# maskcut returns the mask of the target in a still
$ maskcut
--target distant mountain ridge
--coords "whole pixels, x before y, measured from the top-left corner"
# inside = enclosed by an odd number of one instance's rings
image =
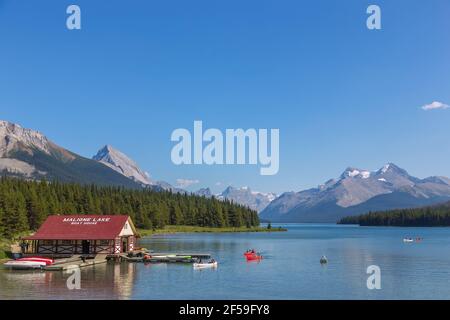
[[[336,179],[331,179],[318,187],[298,192],[287,192],[278,197],[272,193],[253,192],[249,187],[240,188],[228,187],[222,193],[214,195],[208,187],[194,193],[206,197],[214,196],[220,199],[227,199],[251,208],[259,212],[262,219],[277,222],[335,222],[345,216],[362,214],[371,211],[378,211],[407,208],[430,205],[450,200],[450,178],[437,176],[420,179],[409,175],[407,171],[390,162],[378,170],[372,171],[349,167]],[[92,159],[88,159],[55,144],[40,132],[5,121],[0,121],[0,174],[27,179],[42,179],[76,183],[115,186],[122,186],[128,188],[150,188],[157,191],[168,190],[174,192],[187,193],[187,191],[174,187],[165,181],[155,181],[130,158],[123,153],[109,146],[103,147]]]
[[[214,196],[220,200],[229,200],[234,202],[248,207],[259,212],[266,208],[268,204],[276,198],[276,195],[273,193],[265,193],[253,191],[248,187],[234,188],[236,187],[228,186],[224,191],[219,194],[213,195],[209,188],[202,188],[194,193],[201,196],[210,197]]]
[[[269,204],[260,214],[261,218],[276,222],[336,222],[344,216],[361,214],[366,212],[414,207],[438,203],[450,199],[450,179],[443,177],[430,177],[423,180],[409,175],[407,171],[390,162],[377,171],[371,171],[350,167],[343,172],[338,179],[331,179],[319,187],[297,192],[285,193]]]

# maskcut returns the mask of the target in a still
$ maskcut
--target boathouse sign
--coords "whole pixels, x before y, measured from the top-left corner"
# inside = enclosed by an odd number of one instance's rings
[[[99,222],[110,222],[110,218],[92,218],[89,217],[85,218],[65,218],[64,217],[63,222],[72,224],[73,225],[94,225],[98,223]]]

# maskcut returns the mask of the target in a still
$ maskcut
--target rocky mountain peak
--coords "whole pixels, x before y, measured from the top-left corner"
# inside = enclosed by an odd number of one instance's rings
[[[209,188],[202,188],[195,192],[196,195],[207,197],[211,197],[212,195],[211,189]]]
[[[106,165],[125,176],[135,181],[145,185],[151,185],[153,184],[148,173],[140,169],[136,162],[120,151],[116,149],[110,145],[105,145],[103,148],[102,147],[92,159],[100,162]]]
[[[13,150],[20,149],[26,149],[30,151],[29,149],[36,148],[48,154],[50,154],[51,145],[49,140],[44,135],[37,131],[30,129],[24,128],[17,124],[2,120],[0,122],[0,157],[7,157],[9,153]]]
[[[389,174],[387,173],[395,174],[399,174],[405,176],[409,176],[408,172],[405,170],[392,163],[387,163],[380,169],[376,172],[378,175]]]

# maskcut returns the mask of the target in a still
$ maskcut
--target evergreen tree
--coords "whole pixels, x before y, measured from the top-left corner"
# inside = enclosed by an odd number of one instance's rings
[[[231,226],[238,227],[259,225],[259,220],[257,212],[245,207],[226,200],[220,201],[214,198],[201,197],[188,194],[173,193],[168,191],[156,192],[148,189],[136,190],[129,190],[119,187],[101,187],[93,185],[86,186],[75,184],[66,184],[55,182],[42,181],[38,182],[2,177],[0,181],[0,236],[10,238],[29,230],[36,230],[50,214],[127,214],[133,219],[138,227],[147,229],[156,228],[162,228],[168,224],[179,225],[183,224],[216,227]],[[443,218],[438,221],[449,221]]]

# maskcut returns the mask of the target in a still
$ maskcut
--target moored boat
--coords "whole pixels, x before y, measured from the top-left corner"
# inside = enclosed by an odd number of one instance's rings
[[[11,260],[5,263],[4,264],[5,267],[18,270],[20,269],[24,270],[29,269],[40,269],[45,267],[54,263],[53,259],[38,257],[25,257],[27,258],[22,258],[15,260]]]
[[[36,269],[40,269],[46,266],[46,263],[44,262],[28,261],[24,261],[12,260],[5,263],[4,266],[8,268],[19,270]]]
[[[208,268],[216,268],[218,265],[217,261],[211,261],[213,262],[208,262],[204,263],[200,262],[201,263],[195,263],[194,262],[193,267],[197,269]]]
[[[47,265],[52,265],[54,262],[54,260],[50,258],[38,257],[26,257],[18,259],[15,261],[26,261],[39,262],[43,262]]]

